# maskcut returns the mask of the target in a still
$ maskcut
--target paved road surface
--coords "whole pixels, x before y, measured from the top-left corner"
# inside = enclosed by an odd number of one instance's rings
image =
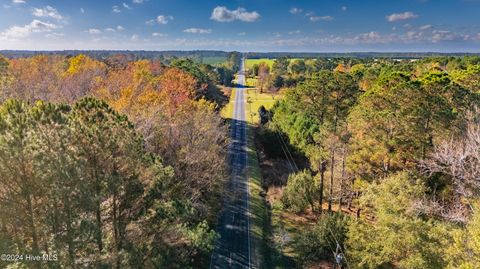
[[[247,159],[247,126],[245,120],[245,103],[246,103],[244,91],[245,77],[243,73],[244,67],[244,60],[242,60],[240,71],[238,75],[238,84],[234,106],[234,112],[231,129],[232,144],[230,146],[230,153],[231,177],[227,186],[226,195],[224,199],[224,208],[219,219],[218,224],[217,231],[220,235],[220,239],[216,243],[215,248],[211,258],[210,268],[252,268],[250,241],[249,198],[249,192],[248,181],[246,173]]]

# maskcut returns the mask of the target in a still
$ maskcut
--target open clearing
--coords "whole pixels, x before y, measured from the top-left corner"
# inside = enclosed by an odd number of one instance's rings
[[[258,110],[262,105],[268,110],[268,109],[272,108],[276,101],[283,99],[281,94],[264,93],[260,93],[260,91],[254,88],[252,88],[247,90],[247,110],[249,114],[247,117],[248,122],[255,125],[259,123],[260,119],[259,117]]]
[[[261,64],[259,63],[264,62],[269,65],[270,69],[271,69],[275,60],[274,59],[262,58],[260,59],[247,59],[245,62],[245,68],[248,70],[254,66],[256,64]]]

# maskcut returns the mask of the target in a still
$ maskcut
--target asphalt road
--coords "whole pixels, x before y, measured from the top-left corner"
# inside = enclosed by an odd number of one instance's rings
[[[231,132],[232,143],[230,146],[230,153],[231,176],[228,184],[224,201],[224,207],[222,212],[218,221],[217,231],[221,237],[216,242],[215,248],[212,254],[210,268],[253,268],[251,265],[250,230],[249,207],[249,193],[248,180],[246,172],[247,162],[247,124],[245,120],[245,109],[246,101],[244,92],[245,88],[245,77],[243,73],[244,67],[244,60],[242,60],[240,71],[238,75],[236,94],[234,102],[234,113],[232,121]]]

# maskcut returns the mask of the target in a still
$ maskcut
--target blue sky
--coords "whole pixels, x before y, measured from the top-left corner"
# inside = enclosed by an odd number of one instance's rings
[[[323,52],[379,51],[405,51],[480,52],[480,0],[260,0],[109,0],[85,1],[63,0],[52,1],[44,0],[0,0],[0,49],[58,50],[71,49],[187,50],[196,49],[255,51],[300,51]]]

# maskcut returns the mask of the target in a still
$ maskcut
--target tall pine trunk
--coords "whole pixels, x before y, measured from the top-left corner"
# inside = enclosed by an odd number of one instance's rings
[[[112,215],[113,221],[114,238],[115,246],[115,268],[120,268],[120,260],[119,256],[120,248],[119,236],[118,219],[117,197],[117,193],[116,188],[113,192],[113,203],[112,201],[113,207],[112,211],[113,217]]]
[[[322,213],[323,209],[323,197],[324,185],[324,181],[325,177],[324,176],[326,168],[326,161],[324,160],[322,160],[320,164],[320,177],[319,196],[319,201],[320,213]]]
[[[102,252],[103,248],[102,234],[102,230],[101,209],[101,188],[99,180],[97,175],[96,182],[96,206],[95,210],[96,218],[96,223],[97,227],[96,232],[95,238],[96,236],[97,245],[100,252]]]
[[[73,239],[73,232],[71,224],[72,224],[72,210],[69,198],[66,195],[65,200],[65,210],[67,215],[66,224],[67,241],[68,253],[71,268],[75,268],[75,254]]]
[[[338,96],[337,98],[335,108],[334,122],[333,131],[333,142],[332,140],[333,145],[331,145],[331,152],[330,177],[329,196],[328,207],[328,211],[332,213],[333,193],[334,176],[335,160],[336,138],[337,134],[338,114]]]
[[[102,234],[102,229],[101,210],[100,200],[101,199],[97,198],[96,205],[96,222],[97,226],[96,233],[96,239],[98,248],[101,253],[103,249]]]
[[[32,250],[33,254],[38,255],[40,254],[38,239],[37,226],[36,228],[34,213],[34,208],[31,194],[26,194],[27,206],[28,218],[32,240]],[[41,268],[41,263],[36,261],[33,265],[34,268]]]
[[[339,207],[339,211],[343,210],[342,209],[343,201],[343,196],[346,173],[346,144],[344,144],[342,150],[342,170],[340,186],[340,190]]]
[[[330,182],[329,191],[328,208],[328,212],[332,212],[333,194],[334,175],[335,156],[335,149],[333,145],[331,152],[331,156],[330,171]]]

